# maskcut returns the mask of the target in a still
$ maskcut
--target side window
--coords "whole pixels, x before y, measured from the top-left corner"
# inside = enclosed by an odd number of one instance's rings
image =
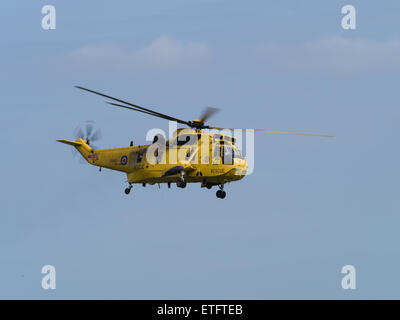
[[[192,153],[193,149],[189,149],[187,152],[186,156],[186,160],[188,160],[193,153],[193,151]]]
[[[177,145],[180,146],[184,145],[190,141],[190,136],[188,135],[186,136],[185,137],[183,140],[182,136],[180,136],[177,142]]]
[[[142,152],[138,152],[137,157],[137,163],[140,163],[142,160],[143,156]]]
[[[216,158],[220,157],[220,146],[216,146],[214,149],[214,152],[213,157]]]
[[[231,165],[233,164],[234,152],[231,146],[225,146],[223,150],[223,164]]]
[[[222,146],[218,145],[214,147],[213,155],[212,164],[220,164],[221,154],[221,147]]]

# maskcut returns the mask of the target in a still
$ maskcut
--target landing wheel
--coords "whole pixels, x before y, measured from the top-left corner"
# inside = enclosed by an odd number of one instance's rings
[[[182,180],[178,180],[177,183],[177,187],[184,188],[185,188],[187,183],[185,182],[187,181]]]
[[[210,183],[206,183],[206,187],[207,189],[211,189],[212,188],[212,184]]]
[[[132,188],[132,184],[130,182],[129,185],[124,191],[126,192],[124,193],[128,195],[130,192]]]
[[[218,190],[216,193],[217,198],[224,199],[226,196],[226,192],[222,190]]]

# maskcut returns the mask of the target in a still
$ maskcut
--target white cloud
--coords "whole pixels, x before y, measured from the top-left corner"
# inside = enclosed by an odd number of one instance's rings
[[[201,65],[208,61],[210,54],[210,49],[206,44],[190,42],[184,43],[172,38],[166,36],[162,36],[153,41],[148,46],[135,50],[130,50],[124,47],[113,44],[87,45],[72,52],[68,57],[75,63],[79,65],[106,67],[120,69],[126,69],[149,68],[157,70],[166,70],[185,67]]]
[[[190,42],[186,44],[164,36],[157,39],[148,46],[142,49],[136,54],[136,58],[143,63],[148,65],[158,67],[156,68],[174,67],[183,64],[187,64],[203,62],[209,58],[209,49],[207,45],[200,43],[194,43]]]
[[[327,38],[295,45],[267,44],[262,46],[257,55],[262,57],[262,62],[264,66],[272,69],[291,70],[308,70],[313,72],[348,73],[355,73],[374,72],[400,70],[400,39],[394,39],[382,42],[360,39],[355,39],[340,37]]]
[[[354,74],[388,72],[398,72],[400,68],[400,39],[381,41],[340,37],[328,37],[321,39],[299,43],[266,43],[257,47],[253,56],[249,47],[238,46],[238,52],[230,50],[226,52],[222,51],[214,57],[213,63],[218,63],[219,68],[230,68],[240,66],[247,68],[255,68],[272,72],[297,72],[315,74],[319,73],[334,74]],[[69,54],[69,66],[74,67],[86,67],[98,70],[110,70],[122,72],[136,70],[155,71],[184,69],[202,67],[211,61],[211,50],[207,44],[194,42],[183,42],[167,36],[160,36],[146,46],[133,49],[121,45],[111,44],[93,44],[84,46]]]

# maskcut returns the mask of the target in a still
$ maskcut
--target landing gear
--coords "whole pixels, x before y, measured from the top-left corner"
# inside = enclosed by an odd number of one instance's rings
[[[176,184],[177,184],[177,187],[181,188],[185,188],[187,183],[185,182],[187,181],[182,180],[178,180]]]
[[[210,183],[206,183],[206,187],[207,189],[211,189],[212,188],[212,184]]]
[[[132,188],[132,184],[129,184],[129,188],[128,186],[125,190],[125,193],[127,196],[130,192]]]
[[[222,190],[218,190],[216,193],[217,198],[224,199],[226,196],[226,192]]]
[[[226,193],[227,192],[223,191],[223,184],[220,185],[220,191],[219,189],[216,193],[217,198],[224,199],[226,197]]]
[[[177,187],[181,188],[185,188],[187,183],[186,182],[184,179],[184,171],[181,171],[181,175],[179,180],[178,180],[176,184],[177,184]]]

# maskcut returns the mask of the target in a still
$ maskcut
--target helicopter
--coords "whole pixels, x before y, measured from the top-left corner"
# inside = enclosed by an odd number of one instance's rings
[[[162,135],[155,135],[152,144],[134,146],[132,140],[128,147],[123,147],[99,150],[90,143],[97,138],[98,132],[93,133],[92,124],[87,124],[85,132],[79,130],[76,141],[61,139],[57,141],[74,147],[88,163],[92,165],[126,173],[128,186],[124,191],[128,196],[134,184],[150,185],[166,183],[170,189],[173,182],[179,188],[185,188],[188,183],[200,183],[202,188],[210,189],[217,185],[216,197],[222,199],[226,198],[225,184],[243,179],[248,169],[248,164],[240,149],[237,145],[235,137],[231,132],[237,129],[217,127],[206,125],[206,121],[220,109],[209,107],[205,109],[199,119],[187,121],[174,117],[89,89],[79,86],[74,87],[103,97],[113,101],[106,101],[110,105],[143,113],[187,126],[189,128],[177,128],[168,140]],[[256,132],[331,137],[331,135],[295,132],[281,132],[252,129]]]

